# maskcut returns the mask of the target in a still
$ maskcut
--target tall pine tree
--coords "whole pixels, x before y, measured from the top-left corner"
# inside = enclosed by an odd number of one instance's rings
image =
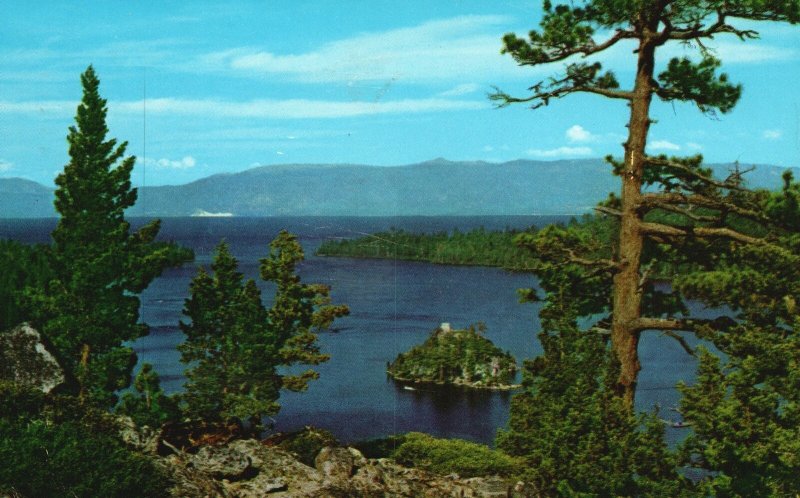
[[[630,106],[623,160],[609,159],[621,181],[621,195],[612,197],[598,209],[616,220],[617,237],[613,253],[604,258],[585,257],[586,241],[566,233],[547,241],[540,237],[529,242],[537,248],[547,248],[557,262],[581,266],[593,276],[603,273],[613,282],[610,300],[597,300],[595,312],[609,313],[611,343],[620,366],[617,390],[632,409],[640,363],[638,353],[639,337],[644,330],[661,330],[678,338],[677,331],[693,330],[697,323],[675,318],[677,300],[654,292],[651,278],[653,265],[644,258],[645,250],[660,256],[686,260],[689,253],[696,252],[702,262],[714,260],[713,253],[747,245],[762,245],[769,241],[746,222],[765,223],[765,213],[758,197],[745,194],[739,170],[722,181],[712,178],[709,170],[701,166],[702,157],[676,158],[648,155],[645,151],[651,124],[651,104],[654,96],[666,102],[682,101],[695,104],[702,113],[729,112],[739,99],[742,88],[729,82],[727,75],[717,73],[720,63],[703,41],[720,36],[733,36],[745,41],[758,37],[751,21],[785,21],[794,23],[800,20],[800,4],[797,0],[775,1],[747,0],[708,1],[643,0],[627,2],[596,0],[555,4],[545,0],[541,31],[531,31],[526,39],[509,33],[504,39],[504,50],[525,67],[565,61],[564,74],[532,85],[530,95],[518,98],[499,91],[491,97],[502,106],[526,102],[536,109],[573,93],[589,93],[625,103]],[[634,45],[630,65],[636,70],[631,87],[623,89],[612,71],[603,71],[602,64],[585,60],[626,42]],[[699,58],[671,58],[663,72],[656,73],[657,54],[667,43],[682,43],[696,48]],[[671,218],[657,214],[671,213]]]
[[[99,94],[99,79],[90,65],[81,76],[83,96],[75,117],[76,125],[69,128],[68,140],[70,161],[56,179],[55,206],[61,217],[53,233],[52,262],[54,277],[45,288],[31,290],[32,306],[45,335],[51,340],[67,370],[77,382],[77,390],[82,400],[90,399],[106,406],[112,406],[116,400],[115,391],[129,385],[131,370],[136,361],[133,351],[122,344],[147,334],[147,325],[139,323],[139,294],[170,263],[168,246],[152,244],[159,230],[159,221],[154,221],[132,233],[123,213],[138,199],[136,189],[131,188],[130,178],[135,157],[124,157],[127,143],[117,144],[116,139],[107,139],[106,102]]]
[[[800,465],[797,459],[798,400],[795,387],[798,379],[797,302],[800,296],[795,269],[800,257],[798,195],[800,187],[786,174],[783,192],[748,191],[744,173],[737,165],[725,179],[714,178],[699,156],[685,158],[648,155],[645,151],[651,120],[650,108],[653,98],[694,103],[703,113],[730,112],[738,100],[742,89],[717,72],[720,63],[703,41],[726,34],[746,41],[757,37],[753,21],[799,21],[800,2],[647,0],[632,2],[610,2],[597,0],[554,5],[546,0],[541,31],[532,31],[526,40],[506,34],[504,50],[524,66],[566,61],[565,74],[531,86],[532,94],[519,98],[499,91],[493,96],[502,106],[525,101],[536,108],[573,93],[589,93],[625,102],[630,109],[623,160],[608,159],[622,183],[621,196],[612,195],[596,209],[608,218],[595,217],[583,224],[549,228],[519,237],[519,242],[535,250],[537,269],[549,303],[569,302],[575,313],[595,320],[583,334],[608,336],[616,361],[617,378],[612,387],[632,412],[639,369],[638,342],[644,330],[657,330],[676,339],[691,354],[683,333],[694,332],[727,354],[724,362],[702,351],[697,384],[683,387],[682,412],[694,431],[682,448],[683,464],[708,470],[697,486],[704,495],[737,496],[781,496],[797,494]],[[512,408],[511,431],[525,441],[543,420],[554,437],[561,437],[583,419],[573,414],[553,423],[562,400],[550,395],[554,378],[581,388],[581,376],[571,378],[533,364],[528,370],[534,379],[531,390],[518,398]],[[557,339],[543,337],[546,347],[539,365],[544,367],[570,360],[572,369],[594,368],[600,378],[611,370],[580,354],[588,340],[562,324]],[[587,59],[625,41],[636,46],[630,63],[636,71],[631,88],[621,88],[614,74]],[[682,42],[698,51],[699,58],[674,58],[656,75],[657,53],[669,42]],[[730,313],[715,320],[693,318],[682,302],[690,297],[714,306],[726,306]],[[572,444],[565,461],[584,466],[590,459]],[[590,424],[583,438],[603,440],[604,427]],[[661,458],[639,442],[623,451],[643,451],[653,464]],[[655,277],[669,281],[669,288],[655,286]],[[541,456],[540,449],[530,448],[519,451]],[[553,344],[572,352],[563,357]],[[577,485],[591,483],[590,475]]]

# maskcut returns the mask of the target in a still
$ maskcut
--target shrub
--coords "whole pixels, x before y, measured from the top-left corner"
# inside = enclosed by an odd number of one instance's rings
[[[423,433],[409,433],[405,436],[405,440],[392,455],[401,464],[419,468],[442,474],[448,474],[455,473],[463,477],[470,477],[492,475],[508,476],[520,472],[520,461],[502,452],[480,444],[456,439],[439,439]]]
[[[0,468],[0,493],[19,494],[32,497],[131,497],[138,496],[155,497],[168,496],[169,480],[147,457],[129,451],[118,439],[108,434],[94,432],[78,422],[68,422],[54,426],[41,420],[25,423],[0,419],[0,460],[3,464]]]

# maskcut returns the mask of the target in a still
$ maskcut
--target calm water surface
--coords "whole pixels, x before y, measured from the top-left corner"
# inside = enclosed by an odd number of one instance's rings
[[[535,286],[535,279],[530,275],[507,272],[496,268],[444,266],[412,262],[315,257],[313,251],[328,238],[355,237],[393,227],[422,232],[483,227],[488,229],[521,228],[569,219],[565,217],[512,216],[508,217],[290,218],[164,218],[160,237],[195,249],[196,262],[168,270],[142,294],[141,319],[151,325],[151,334],[132,343],[140,362],[152,363],[161,376],[164,389],[171,392],[181,390],[184,367],[175,348],[184,338],[177,327],[188,286],[198,266],[208,266],[215,244],[226,239],[246,276],[258,279],[258,261],[268,253],[268,244],[282,228],[298,235],[308,257],[299,270],[304,281],[329,284],[334,302],[348,304],[352,314],[335,322],[335,331],[320,336],[321,349],[332,356],[330,361],[316,367],[321,376],[303,393],[283,393],[280,402],[283,408],[275,420],[276,430],[292,430],[309,424],[328,429],[345,442],[409,431],[421,431],[444,437],[459,437],[491,444],[497,429],[507,424],[510,393],[441,389],[406,390],[386,377],[386,363],[423,340],[443,321],[460,328],[482,320],[488,326],[487,337],[516,356],[519,362],[541,352],[536,337],[539,327],[536,305],[519,305],[515,289]],[[644,333],[641,346],[642,369],[637,402],[642,410],[657,404],[665,408],[677,405],[676,381],[693,377],[695,362],[675,342],[656,333]],[[55,220],[0,220],[0,238],[11,238],[28,242],[48,242]],[[268,305],[273,289],[258,280]],[[672,440],[680,436],[680,431],[669,431]],[[664,418],[673,418],[675,414],[663,411]]]

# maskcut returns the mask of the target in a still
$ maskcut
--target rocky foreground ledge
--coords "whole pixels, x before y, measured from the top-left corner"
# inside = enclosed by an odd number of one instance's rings
[[[325,447],[317,455],[313,467],[300,462],[295,454],[254,439],[240,439],[202,446],[190,452],[173,447],[168,454],[164,454],[164,441],[160,441],[160,435],[146,427],[139,429],[128,419],[122,432],[123,439],[136,449],[152,456],[175,481],[171,496],[192,498],[209,497],[288,497],[304,498],[325,497],[405,497],[411,498],[490,497],[526,497],[524,485],[499,477],[462,478],[456,475],[442,476],[418,469],[404,467],[389,459],[367,459],[357,449],[346,447]]]

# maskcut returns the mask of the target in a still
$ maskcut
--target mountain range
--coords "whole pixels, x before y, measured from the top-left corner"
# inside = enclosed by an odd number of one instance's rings
[[[544,161],[518,160],[500,163],[435,159],[423,163],[390,167],[349,164],[294,164],[263,166],[232,174],[216,174],[184,185],[140,187],[138,203],[127,212],[129,216],[330,216],[501,215],[542,214],[573,214],[585,212],[619,186],[619,179],[610,174],[610,167],[603,159]],[[18,178],[0,178],[0,218],[54,217],[53,189],[31,181]],[[780,188],[783,167],[760,165],[746,176],[751,187]],[[711,165],[719,177],[726,177],[732,165]]]

